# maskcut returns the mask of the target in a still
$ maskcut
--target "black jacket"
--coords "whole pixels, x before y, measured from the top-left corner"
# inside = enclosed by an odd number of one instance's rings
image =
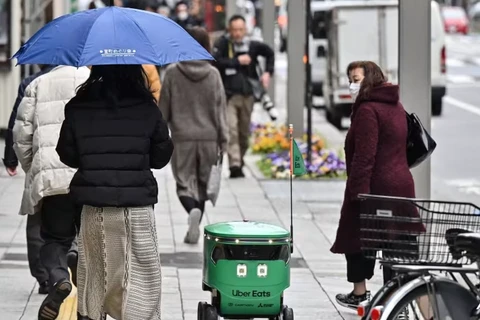
[[[273,75],[275,59],[274,51],[266,44],[255,40],[250,40],[248,53],[252,59],[252,63],[248,66],[240,65],[237,56],[242,53],[234,53],[234,46],[228,36],[222,36],[215,42],[213,50],[213,57],[216,59],[215,64],[221,74],[227,96],[230,97],[235,94],[248,95],[253,95],[252,88],[247,78],[259,80],[258,67],[258,57],[261,56],[266,59],[266,66],[264,71]]]
[[[26,89],[31,82],[40,76],[52,70],[56,66],[47,66],[40,71],[24,79],[19,86],[18,91],[17,97],[14,104],[10,117],[8,125],[8,129],[6,134],[4,155],[3,162],[6,168],[14,168],[18,166],[18,160],[14,151],[13,146],[13,129],[15,122],[18,108],[24,96]]]
[[[65,106],[65,116],[56,150],[62,162],[70,167],[79,169],[71,181],[70,192],[75,202],[80,205],[89,205],[99,207],[136,207],[157,204],[158,187],[157,183],[150,169],[161,169],[169,162],[173,151],[173,144],[169,136],[168,128],[155,101],[129,100],[124,100],[114,108],[104,101],[82,101],[80,97],[75,97]]]
[[[185,20],[182,20],[177,17],[178,16],[174,16],[173,15],[172,20],[181,26],[182,28],[186,29],[194,27],[203,27],[204,25],[202,21],[192,16],[187,16],[189,17]]]

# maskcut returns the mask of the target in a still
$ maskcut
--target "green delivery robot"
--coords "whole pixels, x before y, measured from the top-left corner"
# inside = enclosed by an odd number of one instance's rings
[[[293,247],[291,233],[280,227],[271,224],[246,221],[224,222],[206,226],[204,230],[203,273],[202,286],[204,291],[210,291],[212,296],[211,303],[199,302],[198,307],[198,320],[217,320],[220,315],[226,319],[250,319],[255,318],[277,320],[294,320],[293,310],[283,304],[283,293],[290,285],[290,259]]]

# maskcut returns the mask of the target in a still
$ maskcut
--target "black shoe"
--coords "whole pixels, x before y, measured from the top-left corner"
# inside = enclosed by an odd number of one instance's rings
[[[364,301],[370,299],[370,293],[368,290],[365,294],[358,296],[353,294],[353,292],[352,292],[348,294],[338,294],[336,295],[336,299],[337,303],[344,307],[356,310],[359,304]]]
[[[230,178],[241,178],[245,177],[245,176],[241,167],[240,167],[235,166],[230,168]]]
[[[55,320],[58,316],[60,308],[64,300],[68,297],[72,290],[72,284],[66,278],[57,282],[52,288],[50,292],[41,305],[38,314],[38,320]]]
[[[77,312],[77,320],[92,320],[88,317],[84,316],[80,315],[81,314]]]
[[[38,287],[38,294],[43,294],[41,295],[48,294],[49,288],[49,286],[48,281],[43,281],[45,282],[40,283]]]
[[[77,271],[78,257],[78,253],[75,251],[69,251],[67,254],[67,264],[71,272],[72,280],[73,283],[76,287],[77,285]]]

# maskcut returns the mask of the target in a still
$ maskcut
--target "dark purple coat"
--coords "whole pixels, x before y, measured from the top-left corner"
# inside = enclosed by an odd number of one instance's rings
[[[355,253],[360,251],[360,229],[359,208],[360,202],[356,200],[358,194],[371,194],[415,198],[414,181],[408,166],[406,154],[407,124],[405,111],[399,100],[399,86],[386,84],[371,90],[368,100],[357,99],[352,108],[351,125],[346,137],[345,148],[347,171],[348,176],[339,225],[335,242],[331,249],[332,253]],[[418,225],[418,231],[424,231],[422,225]]]

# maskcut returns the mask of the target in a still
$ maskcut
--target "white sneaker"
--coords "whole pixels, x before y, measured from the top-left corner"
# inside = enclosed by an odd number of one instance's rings
[[[189,227],[184,239],[184,242],[188,244],[197,244],[200,236],[200,224],[202,213],[200,209],[196,208],[195,208],[190,211],[188,219],[188,223]]]

